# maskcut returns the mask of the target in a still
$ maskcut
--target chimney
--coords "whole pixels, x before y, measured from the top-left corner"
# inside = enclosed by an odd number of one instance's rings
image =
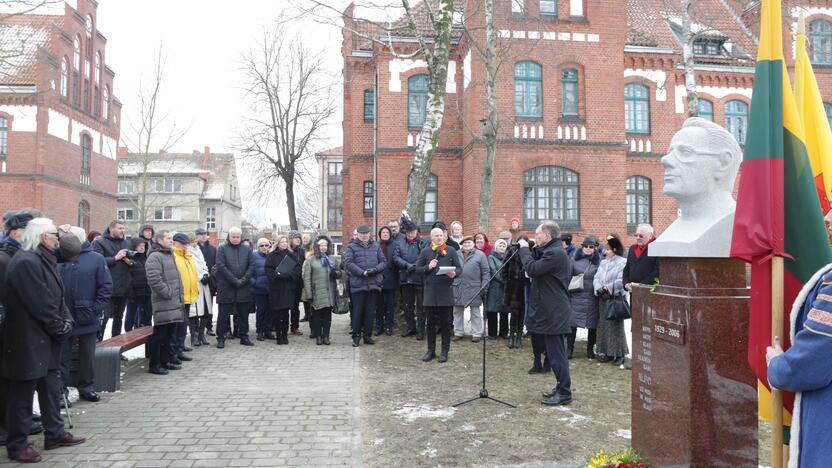
[[[211,161],[211,157],[210,148],[209,146],[205,146],[204,148],[203,167],[207,167],[210,165]]]
[[[119,146],[117,149],[117,157],[120,158],[127,158],[128,156],[128,149],[127,147]]]

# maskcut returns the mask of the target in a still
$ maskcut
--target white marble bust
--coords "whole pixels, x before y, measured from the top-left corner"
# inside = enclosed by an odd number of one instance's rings
[[[655,257],[729,258],[736,202],[731,194],[742,158],[740,147],[733,136],[724,128],[706,119],[695,117],[686,120],[682,128],[673,137],[667,154],[661,160],[665,168],[664,183],[664,193],[674,198],[680,203],[681,215],[657,240],[650,244],[649,255]]]

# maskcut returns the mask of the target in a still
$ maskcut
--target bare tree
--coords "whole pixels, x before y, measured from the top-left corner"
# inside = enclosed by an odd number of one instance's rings
[[[406,209],[413,219],[420,220],[424,217],[425,197],[433,158],[439,139],[445,112],[445,93],[455,10],[453,0],[423,0],[414,8],[409,0],[401,0],[402,21],[385,24],[351,16],[337,10],[327,2],[316,0],[305,0],[312,8],[300,7],[303,13],[328,24],[336,22],[330,15],[334,13],[345,22],[342,26],[348,29],[355,35],[380,46],[395,57],[409,59],[418,57],[425,61],[428,72],[428,87],[426,107],[426,117],[417,141],[410,173],[406,203]],[[417,42],[414,51],[412,41],[397,43],[394,37],[408,36]],[[369,3],[373,8],[389,8],[389,2]],[[353,26],[357,24],[371,26],[362,30]]]
[[[323,195],[319,190],[307,187],[300,191],[298,198],[297,217],[299,228],[303,230],[315,230],[320,228],[320,217],[319,210],[321,198]]]
[[[322,53],[308,50],[299,36],[292,34],[286,21],[278,21],[273,29],[264,31],[262,38],[254,48],[243,54],[242,69],[246,77],[246,91],[252,103],[252,114],[247,120],[241,136],[243,161],[249,164],[255,175],[254,192],[263,202],[281,185],[284,191],[291,229],[298,229],[298,216],[295,195],[296,183],[310,177],[307,162],[313,160],[315,151],[324,143],[322,131],[336,111],[335,78],[325,70]]]
[[[151,153],[151,147],[160,152],[166,151],[178,142],[187,132],[189,128],[179,128],[170,110],[163,110],[161,103],[161,96],[166,70],[166,56],[163,45],[160,43],[155,51],[152,75],[148,81],[141,80],[136,96],[138,107],[135,114],[128,116],[128,131],[122,134],[122,138],[129,148],[135,149],[130,159],[119,158],[119,172],[123,172],[127,167],[138,165],[136,187],[132,200],[136,215],[137,227],[147,223],[150,219],[151,211],[157,207],[160,196],[150,184],[154,182],[150,176],[154,167],[158,170],[161,164],[161,169],[169,168],[174,162],[157,155],[160,153]]]

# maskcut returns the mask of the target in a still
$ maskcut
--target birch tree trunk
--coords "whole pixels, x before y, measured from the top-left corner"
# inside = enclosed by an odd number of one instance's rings
[[[496,90],[497,70],[496,47],[496,35],[493,18],[493,0],[485,0],[484,10],[486,26],[486,65],[487,79],[486,83],[487,91],[488,117],[484,123],[483,135],[485,142],[486,155],[484,163],[479,204],[478,223],[479,231],[488,232],[490,211],[492,196],[494,174],[493,173],[496,155],[497,136],[499,124],[498,119]]]
[[[451,36],[451,30],[454,8],[453,0],[441,0],[434,24],[434,41],[432,51],[424,50],[428,67],[429,79],[428,97],[426,107],[426,118],[417,142],[410,175],[406,208],[412,219],[422,222],[424,218],[425,195],[432,162],[439,139],[445,108],[445,89],[447,81]],[[408,8],[407,0],[403,0],[403,5]],[[415,34],[421,33],[416,29]]]
[[[698,117],[698,96],[696,90],[695,62],[693,52],[693,46],[695,35],[692,30],[692,13],[694,0],[681,0],[683,15],[682,21],[683,33],[683,38],[682,51],[684,66],[685,86],[687,98],[687,117]]]

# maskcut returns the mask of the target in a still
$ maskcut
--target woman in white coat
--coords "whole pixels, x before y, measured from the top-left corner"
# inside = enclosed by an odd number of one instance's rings
[[[210,292],[209,279],[209,271],[202,252],[197,243],[194,240],[187,248],[194,258],[197,268],[197,275],[200,279],[199,286],[199,296],[196,304],[196,308],[192,308],[189,313],[189,326],[191,338],[191,345],[195,347],[210,344],[206,337],[206,329],[210,323],[213,306],[213,298]]]

